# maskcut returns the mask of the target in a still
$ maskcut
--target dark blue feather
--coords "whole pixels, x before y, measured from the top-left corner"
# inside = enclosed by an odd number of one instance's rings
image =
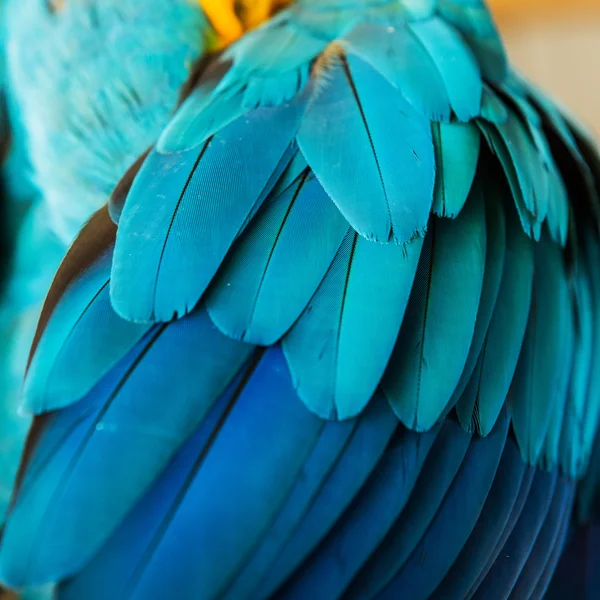
[[[365,417],[359,418],[356,429],[346,448],[317,496],[312,502],[294,534],[288,541],[251,597],[256,600],[270,596],[295,571],[331,530],[366,484],[368,478],[381,462],[391,437],[397,426],[397,419],[382,396],[378,394],[365,410]]]
[[[491,488],[476,524],[468,539],[445,578],[430,597],[434,600],[444,600],[448,598],[467,598],[469,591],[483,571],[497,544],[508,522],[512,510],[515,505],[524,476],[526,472],[526,467],[521,458],[519,449],[510,436],[506,440],[502,457]]]
[[[429,598],[456,559],[479,518],[498,468],[505,442],[509,423],[508,415],[505,410],[488,438],[476,438],[472,440],[464,460],[445,496],[441,505],[423,537],[406,562],[383,591],[375,597],[381,600],[389,600],[400,597],[415,598]]]
[[[500,600],[508,597],[517,579],[529,556],[549,509],[557,479],[557,474],[537,471],[528,497],[522,512],[511,534],[491,569],[477,590],[473,598],[477,600]]]
[[[411,493],[436,437],[437,429],[421,435],[403,429],[391,442],[381,460],[360,493],[331,532],[302,567],[278,593],[279,598],[302,600],[308,596],[317,600],[327,600],[340,597],[348,585],[350,593],[354,590],[353,577],[376,549],[401,513]]]
[[[525,565],[522,570],[516,583],[511,592],[509,598],[513,600],[519,600],[523,598],[530,598],[543,573],[544,568],[550,559],[553,548],[564,526],[565,520],[569,520],[570,516],[569,510],[572,505],[574,490],[573,482],[561,477],[557,483],[553,498],[546,518]]]
[[[372,554],[347,591],[346,598],[371,598],[386,586],[410,556],[430,525],[465,457],[471,438],[456,422],[448,419],[444,423],[426,460],[406,506],[379,546]]]

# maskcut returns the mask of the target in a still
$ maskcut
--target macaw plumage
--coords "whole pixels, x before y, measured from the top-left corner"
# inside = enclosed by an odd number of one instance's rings
[[[576,486],[588,469],[600,417],[599,155],[595,143],[576,121],[510,69],[492,18],[482,0],[304,0],[266,5],[271,18],[257,28],[252,1],[242,3],[240,14],[209,0],[201,2],[219,38],[185,89],[187,96],[153,146],[126,172],[107,203],[88,221],[59,268],[40,317],[24,387],[24,409],[35,417],[0,547],[0,580],[16,588],[56,583],[59,600],[107,598],[249,599],[540,598],[545,594],[565,545],[575,509]],[[65,188],[53,188],[66,207]]]

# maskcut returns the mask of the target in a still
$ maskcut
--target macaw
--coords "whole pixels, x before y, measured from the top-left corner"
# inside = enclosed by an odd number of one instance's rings
[[[0,545],[0,580],[14,589],[57,582],[57,599],[237,599],[540,598],[545,594],[569,536],[573,517],[591,510],[594,488],[578,506],[575,488],[588,471],[600,414],[600,156],[585,127],[509,67],[499,35],[483,0],[295,0],[291,2],[202,0],[200,4],[215,34],[183,89],[183,101],[155,142],[122,175],[109,200],[84,226],[56,273],[35,334],[23,392],[23,410],[35,415]],[[559,584],[593,594],[591,569]],[[47,175],[59,207],[74,193]],[[76,173],[78,158],[49,153],[38,162],[57,160]],[[589,565],[593,543],[576,558]],[[69,111],[79,106],[55,93]],[[92,184],[77,177],[75,190]]]

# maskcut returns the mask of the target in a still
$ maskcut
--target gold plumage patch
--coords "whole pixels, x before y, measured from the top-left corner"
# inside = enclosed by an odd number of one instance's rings
[[[246,32],[257,27],[266,21],[279,10],[290,4],[293,0],[198,0],[201,6],[217,35],[212,50],[220,50],[237,40]]]

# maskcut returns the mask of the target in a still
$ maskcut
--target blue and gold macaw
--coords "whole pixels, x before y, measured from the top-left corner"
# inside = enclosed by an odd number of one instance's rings
[[[185,99],[153,146],[129,167],[109,200],[87,223],[60,266],[40,317],[24,387],[24,409],[35,416],[0,547],[0,579],[16,589],[56,582],[59,600],[175,598],[195,600],[540,598],[546,593],[576,516],[594,512],[595,474],[588,469],[600,417],[600,158],[594,141],[574,119],[510,69],[492,19],[482,0],[296,0],[292,2],[201,0],[215,35],[184,88]],[[32,130],[32,151],[55,198],[57,221],[68,229],[67,206],[96,204],[106,189],[77,169],[80,153],[97,154],[93,133],[85,150],[78,132],[66,154],[51,143],[61,124],[59,119]],[[46,84],[58,115],[103,114],[104,87],[83,106],[70,98],[70,77]],[[577,590],[593,595],[593,569],[584,569],[580,576],[557,582],[575,599]],[[68,0],[46,18],[59,20],[80,3]],[[579,561],[592,561],[593,543],[579,544]],[[101,13],[100,1],[89,20],[92,39]],[[71,186],[61,185],[63,171],[50,170],[45,161],[69,172]],[[107,87],[113,83],[105,70],[91,68]],[[124,171],[124,162],[106,157],[111,168]],[[577,484],[586,475],[585,493],[576,496]],[[138,69],[154,61],[150,55],[139,58]],[[166,39],[179,35],[164,21]],[[589,536],[596,531],[589,525],[575,535]]]

